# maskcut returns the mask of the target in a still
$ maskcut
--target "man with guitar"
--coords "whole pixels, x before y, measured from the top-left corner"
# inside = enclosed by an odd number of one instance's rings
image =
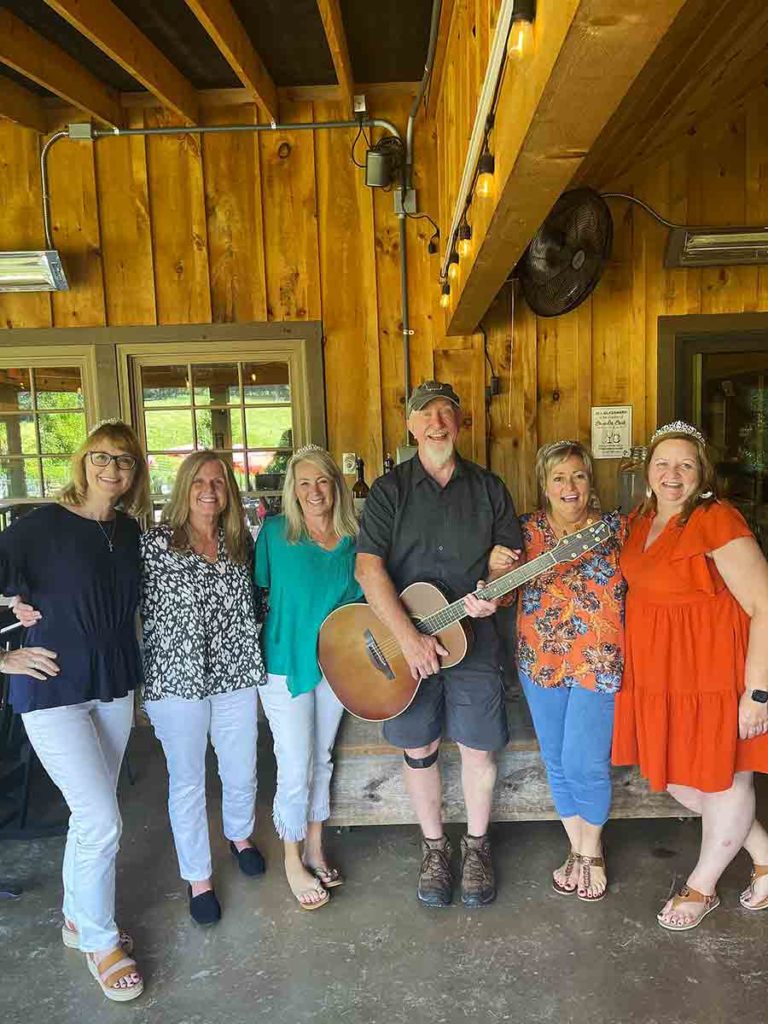
[[[461,756],[463,790],[467,815],[467,834],[461,839],[461,897],[465,907],[483,906],[495,900],[496,886],[487,831],[496,776],[495,752],[504,748],[508,740],[499,636],[492,618],[499,602],[479,599],[473,593],[486,577],[489,552],[496,545],[519,551],[522,547],[520,528],[511,497],[502,481],[489,471],[460,457],[454,448],[460,425],[459,398],[450,384],[427,380],[413,390],[408,403],[408,428],[418,444],[418,454],[374,482],[366,502],[357,549],[356,576],[373,611],[397,641],[415,680],[423,680],[409,708],[384,724],[385,739],[404,750],[404,780],[423,834],[422,859],[417,892],[419,900],[429,906],[449,906],[453,888],[449,842],[443,831],[440,776],[437,761],[442,736],[456,740]],[[442,669],[440,659],[448,653],[437,638],[418,631],[397,594],[408,585],[422,580],[433,581],[453,599],[464,596],[465,611],[475,622],[475,643],[465,658],[453,668]]]

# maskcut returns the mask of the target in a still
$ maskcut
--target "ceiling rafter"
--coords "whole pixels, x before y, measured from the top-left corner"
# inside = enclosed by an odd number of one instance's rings
[[[6,118],[20,125],[27,127],[44,134],[47,130],[47,120],[44,104],[39,96],[8,78],[0,77],[0,118]]]
[[[163,54],[111,0],[45,0],[52,9],[139,82],[165,106],[189,124],[196,123],[198,116],[198,97],[194,87]]]
[[[123,114],[118,93],[104,84],[59,47],[45,39],[6,9],[0,9],[0,61],[98,120],[114,127],[122,126]]]
[[[278,121],[278,99],[276,86],[245,30],[229,0],[186,0],[188,6],[198,19],[247,90],[264,113],[272,121]]]
[[[353,106],[354,84],[351,61],[339,0],[317,0],[318,7],[339,85],[344,99],[351,110]]]

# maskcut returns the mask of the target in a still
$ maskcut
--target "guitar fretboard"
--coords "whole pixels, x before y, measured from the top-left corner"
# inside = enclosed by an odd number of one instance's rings
[[[558,562],[552,552],[546,552],[536,558],[500,577],[480,590],[474,595],[484,600],[493,600],[498,599],[539,575]],[[467,615],[462,598],[448,605],[417,623],[417,630],[428,635],[434,635]]]

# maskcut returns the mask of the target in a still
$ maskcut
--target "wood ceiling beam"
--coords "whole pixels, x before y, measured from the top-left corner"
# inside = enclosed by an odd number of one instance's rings
[[[351,61],[339,0],[317,0],[318,7],[339,85],[344,99],[351,112],[353,108],[354,82]]]
[[[195,124],[198,118],[198,101],[196,91],[192,85],[162,53],[111,0],[45,0],[52,9],[139,82],[166,107],[188,124]]]
[[[555,23],[561,0],[540,3],[537,8],[537,46],[527,65],[504,77],[490,146],[496,157],[497,201],[488,214],[482,212],[484,204],[476,201],[478,230],[476,257],[451,288],[457,294],[449,315],[448,335],[465,335],[473,332],[559,195],[567,189],[590,149],[685,4],[685,0],[580,0],[564,32],[549,34],[545,9]],[[540,80],[541,88],[531,87]]]
[[[278,121],[278,100],[276,86],[240,21],[229,0],[186,0],[187,4],[203,26],[238,77],[268,119]]]
[[[9,78],[0,77],[0,117],[8,119],[20,125],[31,128],[43,134],[47,133],[47,121],[45,107],[40,97]]]
[[[98,120],[119,128],[123,123],[123,114],[118,93],[102,83],[63,50],[40,35],[6,9],[0,9],[0,61]]]

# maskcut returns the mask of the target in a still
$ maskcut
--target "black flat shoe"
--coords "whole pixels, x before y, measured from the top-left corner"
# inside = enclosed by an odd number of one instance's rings
[[[206,891],[196,896],[192,895],[191,885],[188,889],[189,897],[189,911],[192,918],[198,925],[205,926],[217,923],[221,917],[221,906],[213,890]]]
[[[230,841],[229,846],[231,852],[237,861],[240,869],[246,876],[257,876],[265,873],[266,868],[264,858],[258,849],[254,846],[248,847],[239,852],[234,843]]]

